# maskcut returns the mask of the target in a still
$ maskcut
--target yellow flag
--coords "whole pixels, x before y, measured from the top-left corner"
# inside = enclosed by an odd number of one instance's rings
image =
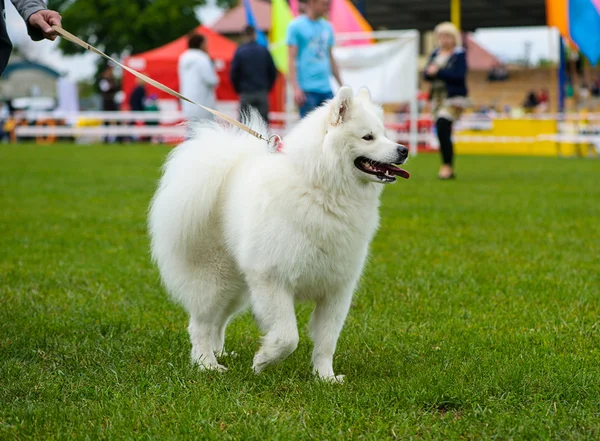
[[[293,14],[286,0],[272,0],[271,6],[272,18],[271,28],[269,37],[272,57],[277,68],[283,75],[287,74],[289,69],[288,60],[287,33],[288,27],[293,18]]]

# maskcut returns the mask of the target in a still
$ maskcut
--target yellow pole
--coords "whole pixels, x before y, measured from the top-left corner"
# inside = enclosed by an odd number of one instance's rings
[[[450,0],[451,2],[451,21],[457,28],[457,29],[461,30],[461,0]]]

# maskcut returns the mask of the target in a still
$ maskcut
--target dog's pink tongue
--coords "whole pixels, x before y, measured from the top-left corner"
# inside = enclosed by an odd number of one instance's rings
[[[409,179],[410,178],[410,174],[408,171],[398,168],[398,173],[397,171],[398,176],[400,176],[405,179]]]
[[[405,170],[393,165],[389,164],[382,164],[377,167],[395,176],[399,176],[405,179],[409,179],[410,177],[410,173]]]

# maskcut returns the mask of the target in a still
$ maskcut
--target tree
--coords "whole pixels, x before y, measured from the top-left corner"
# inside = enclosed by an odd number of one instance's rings
[[[121,56],[124,52],[137,53],[155,48],[176,39],[195,28],[199,23],[195,13],[195,8],[204,4],[206,0],[48,0],[48,8],[59,11],[62,15],[65,29],[112,56]],[[64,39],[60,41],[59,50],[68,55],[84,52],[82,48]],[[236,0],[218,0],[218,4],[225,7],[230,6]]]
[[[540,58],[538,61],[537,66],[543,68],[547,68],[552,67],[556,64],[553,61],[545,58]]]

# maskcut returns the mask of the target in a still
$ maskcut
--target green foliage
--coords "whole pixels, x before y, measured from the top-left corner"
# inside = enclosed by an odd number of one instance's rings
[[[381,228],[371,247],[371,257],[344,328],[334,363],[337,373],[346,374],[346,385],[329,385],[314,381],[310,372],[310,345],[306,328],[311,305],[301,305],[298,312],[301,341],[297,351],[285,361],[256,377],[251,371],[252,357],[259,344],[259,333],[249,313],[234,320],[228,329],[225,347],[239,355],[221,360],[230,369],[222,374],[200,372],[190,365],[186,315],[164,292],[149,256],[145,217],[168,148],[153,146],[0,145],[0,440],[124,439],[175,440],[415,439],[420,440],[599,440],[598,408],[600,401],[600,279],[598,249],[600,234],[600,161],[575,159],[458,156],[458,181],[442,182],[436,178],[438,156],[422,155],[406,163],[412,178],[384,189]]]
[[[538,60],[537,66],[543,68],[547,68],[552,67],[556,65],[556,63],[551,60],[543,58],[542,58]]]
[[[95,83],[91,81],[82,81],[78,82],[78,94],[80,98],[89,98],[94,96],[97,92],[97,87]]]
[[[86,41],[101,48],[110,55],[119,55],[126,51],[137,53],[152,49],[176,39],[195,28],[199,23],[195,13],[195,8],[204,4],[206,0],[49,0],[48,7],[59,11],[63,17],[63,26],[72,33]],[[85,50],[63,39],[58,47],[66,54],[80,53]],[[222,0],[227,4],[229,0]]]

